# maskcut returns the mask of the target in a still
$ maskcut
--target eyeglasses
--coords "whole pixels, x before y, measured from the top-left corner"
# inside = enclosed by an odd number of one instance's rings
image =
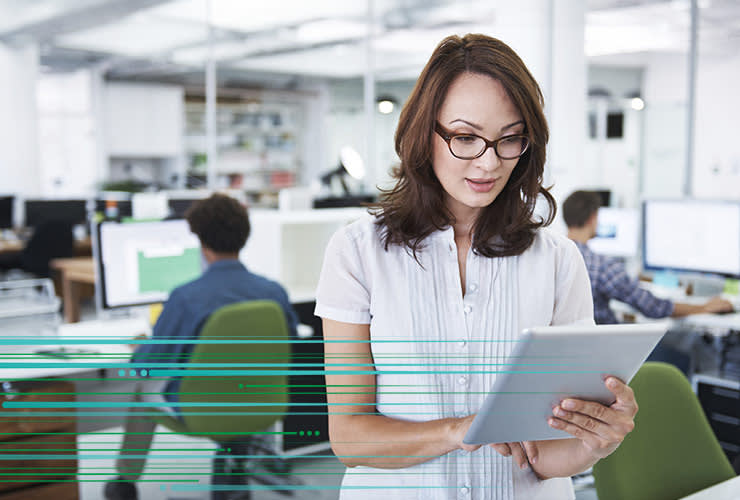
[[[435,127],[435,131],[447,144],[452,155],[459,159],[470,160],[477,158],[483,155],[488,148],[492,147],[498,157],[505,160],[516,159],[523,155],[526,151],[530,143],[528,135],[518,134],[506,136],[490,141],[480,136],[473,134],[452,134],[437,123]]]

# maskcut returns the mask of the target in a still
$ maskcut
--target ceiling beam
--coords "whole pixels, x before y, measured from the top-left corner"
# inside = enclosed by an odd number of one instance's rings
[[[97,4],[81,8],[67,10],[57,15],[0,34],[0,42],[12,44],[28,42],[36,42],[40,43],[52,41],[55,37],[66,34],[96,27],[117,21],[140,10],[150,8],[173,0],[106,0]]]

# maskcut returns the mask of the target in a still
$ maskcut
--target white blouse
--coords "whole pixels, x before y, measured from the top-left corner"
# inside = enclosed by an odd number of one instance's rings
[[[496,378],[494,372],[497,363],[504,363],[523,328],[583,321],[594,323],[589,279],[583,259],[573,242],[546,229],[539,230],[530,248],[517,257],[487,258],[468,251],[466,266],[466,291],[462,292],[453,228],[431,234],[418,254],[421,267],[407,250],[394,244],[385,252],[373,217],[367,216],[337,231],[327,247],[317,292],[316,316],[343,322],[370,325],[371,350],[376,370],[376,411],[396,419],[420,421],[463,416],[477,412]],[[569,477],[539,481],[530,469],[523,471],[486,445],[472,453],[458,450],[415,466],[393,470],[358,467],[346,469],[340,499],[398,499],[551,500],[575,498]]]

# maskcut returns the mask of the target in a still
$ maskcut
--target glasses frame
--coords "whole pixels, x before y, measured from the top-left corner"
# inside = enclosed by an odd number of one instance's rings
[[[489,140],[477,134],[467,133],[454,134],[447,130],[437,122],[435,125],[435,132],[447,143],[450,153],[456,158],[464,160],[470,160],[482,157],[489,148],[493,148],[496,155],[503,160],[511,160],[520,158],[528,149],[531,143],[529,136],[526,134],[515,134],[506,136],[493,140]],[[452,151],[451,140],[458,136],[475,137],[484,141],[485,146],[480,153],[475,156],[469,157],[462,157],[457,155]],[[512,157],[505,157],[500,155],[497,148],[500,141],[510,139],[514,137],[520,137],[526,140],[526,144],[522,149],[521,153]]]

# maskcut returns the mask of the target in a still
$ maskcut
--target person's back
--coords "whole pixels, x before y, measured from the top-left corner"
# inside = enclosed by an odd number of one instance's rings
[[[246,243],[250,230],[246,209],[235,200],[225,195],[214,195],[192,205],[185,215],[191,230],[200,239],[203,258],[209,265],[200,277],[179,287],[172,291],[153,329],[152,338],[156,340],[196,339],[208,317],[219,308],[233,303],[256,300],[273,300],[282,307],[292,337],[296,338],[297,317],[282,286],[275,282],[251,272],[239,261],[239,253]],[[120,477],[105,486],[105,498],[109,500],[137,499],[136,489],[132,481],[138,480],[146,460],[141,458],[150,447],[154,422],[131,414],[127,419],[125,438],[121,448],[121,457],[131,454],[140,457],[119,459],[117,466]],[[193,343],[180,342],[176,343],[143,343],[132,356],[133,363],[187,363],[194,347]],[[179,416],[177,405],[180,379],[172,378],[162,387],[143,389],[143,381],[137,391],[137,400],[166,405],[165,409]],[[155,393],[151,398],[144,393]]]
[[[585,261],[591,283],[594,306],[594,316],[597,323],[608,324],[619,322],[614,313],[609,307],[609,300],[615,299],[628,304],[644,315],[651,318],[678,317],[696,313],[712,313],[732,310],[732,304],[725,300],[715,297],[700,305],[682,303],[661,299],[640,287],[637,279],[629,276],[623,263],[616,259],[596,254],[588,248],[587,242],[596,235],[600,198],[595,193],[587,191],[575,191],[563,202],[563,216],[568,229],[568,237],[576,243]]]

